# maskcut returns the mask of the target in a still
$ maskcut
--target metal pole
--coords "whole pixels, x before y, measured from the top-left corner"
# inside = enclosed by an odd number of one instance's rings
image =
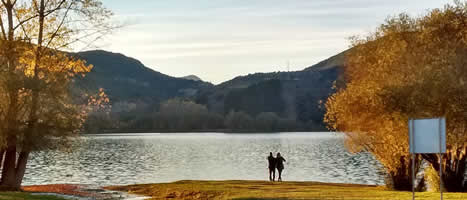
[[[412,199],[415,200],[415,155],[416,154],[412,153]]]
[[[412,163],[412,200],[415,200],[415,144],[414,140],[415,140],[413,133],[414,135],[414,123],[412,119],[410,119],[409,122],[409,136],[411,139]]]
[[[440,169],[440,173],[439,171],[440,177],[440,199],[443,200],[443,187],[442,172],[442,153],[439,154]]]
[[[443,151],[442,146],[442,122],[443,118],[440,118],[439,121],[439,154],[439,163],[440,163],[439,167],[440,185],[440,199],[443,200],[443,187],[442,172],[443,168],[442,167],[442,155]]]

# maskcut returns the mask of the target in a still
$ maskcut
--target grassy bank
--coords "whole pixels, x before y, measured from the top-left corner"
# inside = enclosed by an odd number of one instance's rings
[[[132,185],[128,186],[118,186],[108,187],[107,189],[123,191],[146,196],[150,196],[154,199],[225,199],[248,200],[289,200],[298,199],[321,200],[402,200],[412,199],[412,192],[406,192],[389,191],[382,187],[362,185],[342,184],[334,184],[310,182],[282,182],[248,181],[179,181],[173,183]],[[439,199],[439,193],[424,192],[415,194],[417,199],[430,200],[435,200]],[[467,194],[461,193],[447,193],[443,196],[445,200],[456,200],[467,199]]]
[[[0,200],[65,200],[65,199],[57,197],[44,195],[32,195],[31,193],[21,192],[0,192]]]

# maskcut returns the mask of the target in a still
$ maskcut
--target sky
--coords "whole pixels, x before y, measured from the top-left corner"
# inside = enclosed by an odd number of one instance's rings
[[[98,48],[132,57],[139,60],[148,67],[165,74],[177,77],[195,75],[207,81],[217,84],[231,79],[237,76],[258,72],[288,71],[287,64],[292,71],[301,70],[347,49],[350,44],[348,38],[357,35],[362,35],[372,31],[388,17],[403,12],[419,16],[434,8],[439,8],[452,1],[442,0],[130,0],[102,0],[105,6],[114,12],[114,21],[124,26],[98,42]]]

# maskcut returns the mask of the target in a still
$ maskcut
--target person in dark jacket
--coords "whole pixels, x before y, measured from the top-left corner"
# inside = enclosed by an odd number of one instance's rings
[[[276,167],[278,171],[279,175],[278,173],[278,181],[282,181],[282,179],[281,175],[284,168],[284,163],[282,163],[287,161],[282,157],[280,153],[277,153],[277,155],[275,159],[276,163]]]
[[[273,153],[271,152],[270,151],[270,155],[267,157],[268,161],[269,177],[270,182],[271,181],[275,181],[275,174],[276,162],[276,158],[273,157]]]

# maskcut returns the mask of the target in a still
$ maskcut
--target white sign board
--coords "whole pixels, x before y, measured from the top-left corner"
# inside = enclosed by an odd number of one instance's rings
[[[434,118],[432,119],[413,119],[409,120],[409,126],[410,148],[410,153],[446,153],[446,122],[445,118]]]

